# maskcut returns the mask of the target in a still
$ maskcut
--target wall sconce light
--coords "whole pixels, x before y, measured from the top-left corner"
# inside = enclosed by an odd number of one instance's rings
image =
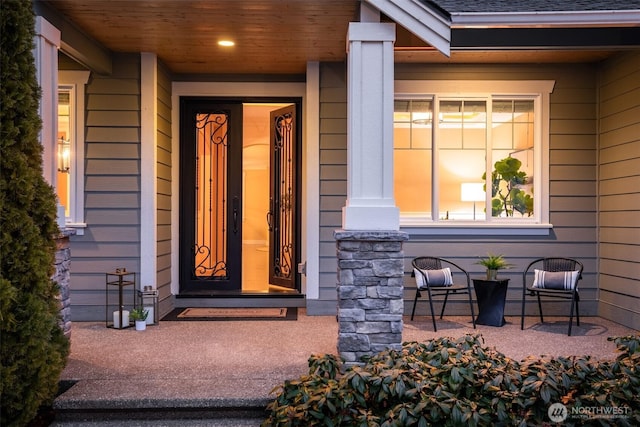
[[[484,189],[483,190],[484,183],[461,183],[461,201],[466,202],[473,202],[473,220],[477,219],[476,218],[476,202],[485,201],[486,197]]]
[[[57,168],[59,172],[69,173],[70,167],[70,140],[66,140],[62,137],[58,139],[57,148]]]

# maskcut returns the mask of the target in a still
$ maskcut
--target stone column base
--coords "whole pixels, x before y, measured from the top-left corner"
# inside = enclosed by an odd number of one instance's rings
[[[59,290],[60,319],[59,324],[65,336],[70,337],[71,331],[71,316],[70,285],[70,267],[71,257],[69,237],[75,233],[71,230],[65,230],[59,235],[55,237],[57,248],[55,258],[55,271],[51,279],[58,284]]]
[[[407,233],[396,231],[353,231],[337,230],[334,234],[337,244],[338,270],[338,282],[337,286],[339,331],[338,336],[338,351],[347,366],[361,364],[362,356],[370,356],[386,349],[400,349],[402,344],[403,316],[404,303],[403,294],[404,256],[402,245],[408,238]]]

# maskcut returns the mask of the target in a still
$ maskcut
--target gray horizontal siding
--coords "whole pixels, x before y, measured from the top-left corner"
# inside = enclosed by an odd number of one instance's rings
[[[102,194],[92,193],[86,195],[85,202],[88,206],[91,206],[96,209],[101,208],[114,208],[123,209],[140,208],[140,199],[138,194],[131,192],[133,193],[123,193],[119,194],[109,193]]]
[[[109,76],[92,75],[86,89],[85,209],[85,218],[87,225],[84,235],[71,237],[72,266],[71,283],[71,297],[73,302],[72,319],[77,321],[90,320],[105,320],[105,273],[122,266],[133,272],[140,272],[140,79],[140,63],[138,55],[115,54],[113,74]]]
[[[134,142],[129,143],[123,139],[115,142],[94,142],[88,147],[85,154],[88,159],[104,159],[111,160],[115,158],[120,159],[139,159],[139,145]]]
[[[140,61],[138,55],[118,55],[113,76],[95,77],[87,89],[86,185],[85,198],[87,229],[84,236],[78,236],[73,239],[73,271],[72,286],[74,294],[74,320],[103,320],[105,299],[104,288],[104,273],[119,267],[125,267],[131,271],[140,271]],[[157,128],[158,211],[157,269],[156,283],[160,292],[161,306],[160,315],[172,308],[165,302],[172,301],[170,293],[171,266],[171,81],[165,68],[160,66],[158,70]]]
[[[617,55],[603,63],[599,78],[599,162],[598,166],[599,178],[598,186],[599,192],[599,270],[600,300],[597,312],[602,316],[635,329],[640,329],[640,51]]]
[[[131,144],[139,143],[139,120],[136,129],[136,125],[128,127],[117,127],[117,123],[112,123],[112,126],[103,126],[87,127],[86,140],[96,144],[101,143],[107,143],[111,142],[116,143],[133,143]],[[117,152],[112,155],[117,155],[120,153]],[[134,108],[132,105],[130,108]]]
[[[139,176],[94,176],[96,175],[86,177],[85,182],[86,187],[90,188],[96,192],[109,192],[118,190],[123,191],[129,191],[133,192],[140,191],[140,180]]]
[[[88,93],[87,109],[95,111],[116,111],[120,110],[131,111],[131,108],[136,108],[139,112],[140,106],[140,95],[131,95],[121,93],[126,89],[123,87],[118,89],[119,93],[114,90],[114,93],[106,94]]]

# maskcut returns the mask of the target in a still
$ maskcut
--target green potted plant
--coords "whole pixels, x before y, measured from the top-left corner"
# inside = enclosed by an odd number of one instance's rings
[[[520,171],[521,161],[515,158],[509,157],[495,162],[491,177],[492,207],[492,216],[499,217],[503,215],[506,217],[513,217],[516,211],[522,216],[529,217],[533,215],[533,197],[523,189],[531,180],[524,171]],[[486,177],[486,172],[482,177],[483,181]]]
[[[512,265],[507,262],[502,255],[496,255],[489,253],[486,258],[481,258],[476,264],[482,265],[486,267],[486,274],[487,280],[496,280],[498,270],[503,269],[509,269]]]
[[[136,330],[146,330],[146,321],[149,311],[144,309],[143,307],[137,307],[132,310],[130,314],[130,318],[135,321],[135,326]]]

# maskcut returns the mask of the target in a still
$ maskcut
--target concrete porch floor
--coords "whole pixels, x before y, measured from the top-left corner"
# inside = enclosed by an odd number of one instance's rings
[[[334,316],[307,316],[301,308],[296,321],[163,321],[140,332],[133,328],[118,330],[106,328],[103,322],[77,322],[72,325],[70,358],[61,378],[63,383],[75,384],[55,399],[54,406],[57,414],[53,426],[163,425],[242,426],[259,425],[265,407],[272,399],[271,390],[287,379],[293,379],[307,373],[310,354],[327,353],[336,354],[338,325]],[[526,317],[524,332],[520,330],[520,317],[507,317],[507,324],[501,327],[479,325],[474,331],[469,317],[450,316],[438,321],[438,332],[434,333],[430,318],[418,315],[415,320],[404,319],[403,341],[423,341],[442,336],[455,338],[469,333],[483,335],[486,344],[517,360],[530,355],[590,355],[596,358],[613,358],[617,355],[614,342],[607,341],[607,337],[637,334],[636,331],[598,317],[583,317],[579,327],[574,324],[572,337],[566,336],[568,318],[549,318],[541,325],[536,317]],[[124,423],[134,415],[139,420],[131,424]],[[104,421],[105,417],[116,420]]]

